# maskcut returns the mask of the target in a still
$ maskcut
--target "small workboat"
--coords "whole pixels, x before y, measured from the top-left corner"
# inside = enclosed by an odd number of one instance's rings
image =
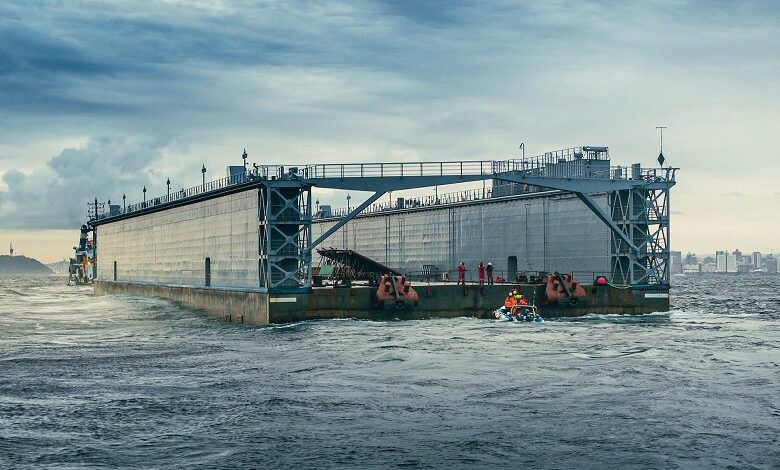
[[[539,323],[543,323],[544,319],[539,315],[535,305],[522,305],[514,308],[510,313],[504,305],[495,311],[494,310],[494,315],[497,321],[533,322]]]

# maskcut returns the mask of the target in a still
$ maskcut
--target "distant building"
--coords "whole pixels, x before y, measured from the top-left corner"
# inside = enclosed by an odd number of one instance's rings
[[[766,272],[769,274],[777,274],[778,272],[778,259],[773,257],[767,257],[766,262]]]
[[[736,256],[733,254],[729,254],[726,252],[721,251],[716,254],[716,272],[725,273],[733,273],[737,272],[737,265]]]
[[[709,257],[705,257],[701,264],[713,264],[715,263],[715,259],[713,257]]]
[[[696,253],[690,253],[690,252],[686,255],[685,260],[685,265],[693,265],[698,264],[698,260],[695,254]]]
[[[697,263],[693,264],[684,264],[683,267],[683,272],[686,273],[701,273],[701,264]]]
[[[671,274],[683,274],[682,256],[680,251],[670,251],[671,267]]]
[[[752,253],[752,263],[756,268],[760,268],[762,265],[762,258],[761,253],[756,251]]]
[[[752,267],[748,264],[744,263],[740,264],[738,264],[737,268],[737,272],[741,274],[746,274],[750,273],[750,268]]]
[[[732,252],[732,253],[735,257],[737,262],[742,262],[743,258],[742,252],[738,249],[737,249]]]
[[[712,273],[716,272],[716,266],[714,263],[710,262],[711,263],[703,263],[699,266],[701,266],[701,272],[704,273]]]

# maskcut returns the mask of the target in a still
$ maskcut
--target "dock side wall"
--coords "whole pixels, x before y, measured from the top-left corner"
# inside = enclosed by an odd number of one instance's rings
[[[529,195],[433,208],[415,208],[407,210],[361,216],[349,222],[322,243],[322,247],[345,248],[351,249],[402,272],[420,272],[424,265],[435,265],[441,272],[453,270],[463,260],[469,270],[468,277],[476,281],[476,268],[479,262],[492,263],[497,274],[505,274],[510,268],[510,257],[516,260],[516,268],[520,271],[594,272],[604,274],[610,273],[610,229],[596,217],[582,202],[572,195],[538,196]],[[331,220],[314,221],[312,232],[315,239],[336,223]],[[608,205],[607,195],[595,195],[594,199],[607,211]],[[315,251],[313,255],[315,265],[321,261]],[[591,276],[579,276],[586,279]]]
[[[269,307],[269,321],[274,324],[312,319],[351,318],[380,320],[440,318],[471,316],[481,318],[493,318],[493,311],[501,305],[511,285],[477,286],[470,285],[465,288],[452,283],[432,285],[417,284],[413,286],[419,296],[418,306],[407,309],[384,308],[376,303],[376,288],[361,286],[346,288],[315,288],[310,294],[288,295],[272,298]],[[608,286],[585,285],[586,297],[577,307],[549,305],[540,305],[541,287],[533,285],[515,285],[517,289],[526,297],[539,306],[540,314],[545,317],[571,317],[589,314],[643,314],[669,311],[668,289],[650,290],[619,289]]]
[[[314,288],[311,293],[270,295],[258,292],[105,281],[95,281],[96,295],[128,295],[166,298],[180,303],[185,307],[203,310],[210,316],[236,323],[263,325],[270,323],[285,323],[313,319],[353,318],[380,320],[437,318],[471,316],[481,318],[492,318],[492,312],[503,303],[504,295],[514,286],[506,285],[487,286],[483,289],[477,286],[459,286],[454,284],[422,285],[414,286],[419,296],[419,305],[406,309],[385,308],[376,302],[376,288],[364,286],[345,288]],[[585,315],[589,313],[606,314],[640,314],[669,311],[668,290],[638,290],[586,285],[586,298],[578,307],[539,306],[540,314],[547,318]],[[534,303],[541,295],[540,286],[520,285],[515,287]]]
[[[259,288],[258,193],[256,189],[213,198],[208,200],[100,225],[96,228],[98,236],[97,259],[97,279],[101,281],[117,281],[205,287],[207,257],[210,268],[210,286],[230,288]],[[116,280],[113,274],[116,262]]]
[[[256,325],[264,325],[269,323],[269,310],[268,295],[263,293],[220,289],[201,288],[107,281],[97,280],[95,284],[95,295],[126,295],[163,298],[177,302],[188,308],[201,310],[210,316],[224,320],[240,323]]]

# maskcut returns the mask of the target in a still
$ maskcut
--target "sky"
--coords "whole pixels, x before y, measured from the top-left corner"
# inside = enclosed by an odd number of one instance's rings
[[[483,1],[311,2],[143,1],[5,1],[0,4],[0,248],[13,242],[16,251],[48,262],[70,257],[90,199],[139,202],[144,184],[151,194],[164,194],[167,177],[175,188],[199,184],[203,163],[210,178],[222,177],[228,164],[239,164],[244,147],[257,163],[374,162],[472,159],[487,160],[518,157],[518,144],[525,143],[527,156],[582,145],[608,145],[614,163],[654,166],[659,147],[656,126],[665,125],[664,150],[668,163],[681,168],[672,196],[672,250],[708,252],[722,249],[765,252],[779,250],[780,208],[780,3],[774,1],[708,2],[666,1],[640,2]],[[344,207],[344,194],[324,192],[320,202]]]

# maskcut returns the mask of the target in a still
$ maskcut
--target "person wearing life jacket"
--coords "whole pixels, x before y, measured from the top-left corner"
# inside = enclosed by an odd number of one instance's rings
[[[504,307],[506,308],[506,312],[510,314],[511,316],[514,312],[515,308],[515,299],[511,292],[505,297],[504,302]]]
[[[465,275],[466,269],[465,264],[466,263],[462,262],[457,266],[458,278],[458,285],[463,284],[465,287]]]
[[[513,313],[514,307],[516,306],[516,302],[512,293],[513,292],[510,292],[505,299],[504,306],[510,314]]]
[[[508,297],[511,307],[508,312],[512,315],[516,315],[517,300],[516,296],[517,292],[515,288],[509,292]]]

